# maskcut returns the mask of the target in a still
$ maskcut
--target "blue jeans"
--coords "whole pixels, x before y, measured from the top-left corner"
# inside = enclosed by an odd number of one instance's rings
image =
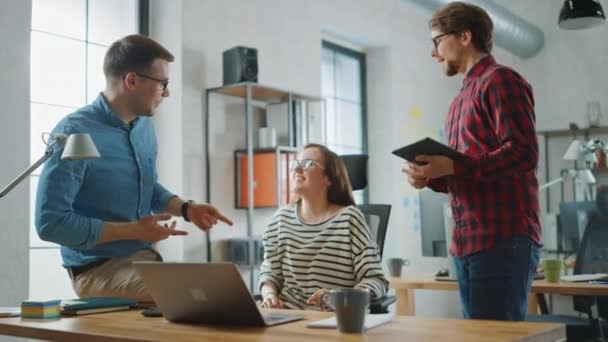
[[[463,315],[464,319],[480,319],[522,321],[526,318],[528,296],[539,259],[539,247],[527,236],[520,235],[508,240],[500,242],[493,248],[463,257],[454,256]]]

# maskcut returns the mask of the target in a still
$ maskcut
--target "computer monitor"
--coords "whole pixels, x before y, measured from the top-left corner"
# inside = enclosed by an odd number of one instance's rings
[[[449,248],[446,237],[444,219],[444,208],[449,201],[446,193],[440,193],[428,190],[419,191],[420,219],[422,250],[422,256],[448,257],[447,249]]]
[[[597,206],[595,201],[588,201],[584,202],[564,202],[560,203],[560,208],[558,224],[558,238],[561,234],[561,249],[565,251],[575,252],[578,248],[580,242],[588,222],[588,215],[591,210],[596,210]]]

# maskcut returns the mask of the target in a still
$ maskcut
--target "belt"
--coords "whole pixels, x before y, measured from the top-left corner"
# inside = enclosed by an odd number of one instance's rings
[[[88,264],[78,266],[68,267],[67,266],[67,270],[70,276],[73,280],[81,274],[82,274],[99,266],[100,266],[110,260],[112,259],[108,258],[102,258],[94,261]]]

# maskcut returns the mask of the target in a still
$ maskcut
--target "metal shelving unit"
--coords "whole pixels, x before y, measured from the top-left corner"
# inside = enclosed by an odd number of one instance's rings
[[[325,110],[325,103],[321,97],[310,96],[261,85],[251,82],[245,82],[225,86],[205,89],[205,141],[206,199],[207,203],[212,203],[210,156],[210,122],[211,118],[210,103],[212,95],[219,95],[244,99],[245,107],[244,117],[245,121],[245,138],[246,144],[245,149],[247,157],[247,174],[248,190],[246,236],[248,240],[248,263],[245,267],[255,270],[255,257],[254,240],[252,239],[254,223],[254,198],[253,189],[254,183],[253,179],[254,145],[253,122],[253,110],[254,102],[269,104],[276,104],[287,103],[288,132],[296,132],[298,123],[294,118],[293,105],[294,101],[307,102],[321,102],[320,110],[324,116]],[[207,260],[212,262],[211,243],[211,232],[206,232]],[[250,285],[253,290],[254,278],[253,270],[250,274]],[[278,154],[281,149],[297,148],[297,146],[284,146],[276,149]],[[280,203],[280,186],[277,186],[277,203]],[[307,105],[306,111],[303,115],[307,118],[309,114]],[[308,142],[308,136],[301,138]],[[308,120],[304,120],[303,124],[308,125]],[[307,126],[304,132],[309,132]]]

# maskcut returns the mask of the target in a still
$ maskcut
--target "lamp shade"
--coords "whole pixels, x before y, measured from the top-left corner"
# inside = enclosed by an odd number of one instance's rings
[[[61,158],[63,160],[72,160],[85,159],[100,158],[100,155],[96,147],[89,134],[83,133],[70,134],[65,145]]]
[[[588,169],[583,169],[585,170],[579,170],[578,173],[577,177],[581,180],[582,183],[587,184],[594,184],[596,183],[596,179],[592,171]]]
[[[563,159],[566,160],[576,161],[581,159],[584,155],[583,147],[582,143],[578,140],[573,140],[565,154],[564,153]]]
[[[561,29],[573,30],[589,28],[604,23],[606,20],[605,14],[599,0],[566,0],[559,14],[558,25]]]

